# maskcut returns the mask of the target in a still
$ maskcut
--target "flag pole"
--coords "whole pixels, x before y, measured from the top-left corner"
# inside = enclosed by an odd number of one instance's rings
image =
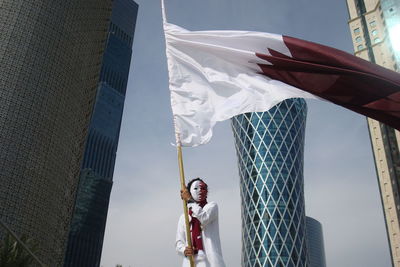
[[[177,129],[176,124],[176,120],[175,115],[173,119],[174,125],[175,133],[177,149],[180,178],[181,190],[185,190],[186,189],[186,185],[184,173],[183,161],[181,143],[179,135]],[[193,249],[192,244],[190,229],[189,218],[187,203],[187,200],[183,199],[182,198],[183,204],[183,210],[185,221],[186,234],[187,246]],[[164,0],[161,0],[161,8],[163,25],[164,27],[167,22],[165,7]],[[194,257],[192,254],[189,258],[190,263],[190,267],[195,267]]]
[[[185,178],[184,173],[183,161],[181,143],[179,142],[177,146],[178,157],[178,161],[180,176],[181,190],[185,190],[186,188]],[[183,211],[185,219],[186,233],[186,238],[188,247],[192,248],[192,243],[190,231],[189,217],[188,212],[187,202],[184,198],[183,201]],[[193,255],[189,257],[190,265],[191,267],[195,267],[194,257]]]

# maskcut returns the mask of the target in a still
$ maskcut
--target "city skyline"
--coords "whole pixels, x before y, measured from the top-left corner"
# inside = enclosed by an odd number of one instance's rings
[[[168,266],[180,265],[180,260],[173,247],[176,225],[181,209],[177,163],[175,148],[169,144],[174,141],[161,19],[160,0],[139,0],[140,9],[133,52],[135,59],[128,86],[127,103],[121,130],[120,148],[117,157],[114,190],[111,197],[102,261],[102,266],[109,267],[118,263],[128,266],[152,267],[163,263]],[[375,172],[365,118],[326,102],[307,101],[309,108],[305,147],[305,182],[306,214],[318,219],[324,226],[327,265],[346,267],[362,266],[369,267],[390,267],[390,259]],[[191,30],[231,29],[236,30],[250,30],[279,33],[325,44],[352,53],[352,45],[347,23],[348,15],[345,1],[312,0],[267,2],[258,0],[250,4],[239,1],[191,1],[166,0],[167,18],[173,23]],[[201,147],[183,149],[186,179],[199,176],[205,178],[210,187],[210,200],[216,200],[219,204],[222,248],[227,265],[231,267],[240,267],[240,218],[239,179],[233,142],[233,135],[228,121],[217,124],[211,143]],[[164,231],[158,235],[152,234],[161,217]],[[154,257],[154,250],[160,256]]]

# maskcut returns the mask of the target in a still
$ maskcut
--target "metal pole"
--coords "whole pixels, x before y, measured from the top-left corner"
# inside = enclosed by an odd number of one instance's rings
[[[181,189],[184,190],[186,187],[185,178],[184,174],[183,161],[181,145],[179,143],[177,146],[178,156],[178,160],[180,176]],[[183,199],[183,207],[185,219],[186,233],[186,237],[188,246],[192,248],[192,243],[190,231],[189,218],[187,205],[187,201]],[[189,257],[190,265],[191,267],[195,267],[194,257],[193,255]]]
[[[12,235],[15,240],[29,253],[38,264],[42,267],[46,267],[34,254],[18,237],[0,218],[0,223],[7,232]]]

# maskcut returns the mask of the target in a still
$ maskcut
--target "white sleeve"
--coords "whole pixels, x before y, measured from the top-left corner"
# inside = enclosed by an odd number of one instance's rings
[[[176,251],[180,254],[184,256],[184,251],[186,247],[186,235],[185,226],[184,217],[182,214],[179,219],[178,224],[176,236],[176,244],[175,242]]]
[[[203,227],[212,222],[216,219],[218,218],[218,207],[216,203],[215,202],[211,202],[206,204],[203,208],[197,204],[196,203],[192,203],[191,205],[192,211],[193,212],[192,216],[198,219]]]

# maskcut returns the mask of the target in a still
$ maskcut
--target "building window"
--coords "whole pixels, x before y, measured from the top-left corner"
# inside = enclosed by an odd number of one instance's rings
[[[381,41],[380,38],[375,38],[374,41],[374,43],[377,43]]]
[[[360,37],[356,37],[355,41],[356,39],[356,43],[357,41],[358,43],[362,41],[362,38]]]
[[[354,31],[355,34],[359,34],[360,32],[360,28],[355,28]]]
[[[362,50],[363,49],[363,45],[358,45],[357,48],[357,50]]]
[[[372,32],[371,32],[373,36],[376,36],[378,32],[377,30],[372,30]]]
[[[376,25],[376,21],[374,21],[376,20],[372,21],[369,23],[371,27],[375,27]]]

